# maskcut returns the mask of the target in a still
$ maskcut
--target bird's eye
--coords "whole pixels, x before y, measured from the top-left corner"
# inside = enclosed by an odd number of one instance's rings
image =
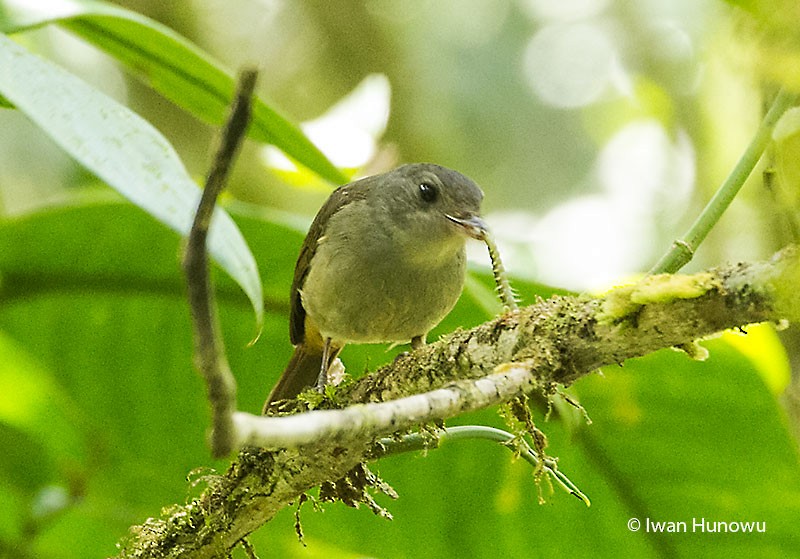
[[[438,191],[437,187],[429,183],[424,182],[419,185],[419,189],[421,198],[426,202],[431,203],[435,201],[438,197]]]

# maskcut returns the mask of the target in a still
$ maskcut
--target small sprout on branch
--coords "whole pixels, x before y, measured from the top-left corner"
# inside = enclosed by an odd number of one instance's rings
[[[246,537],[239,541],[241,545],[244,550],[245,554],[247,555],[248,559],[258,559],[258,557],[253,546],[247,539]]]
[[[697,341],[675,346],[675,349],[685,353],[690,359],[697,361],[705,361],[709,357],[709,353],[707,349],[699,344]]]
[[[300,515],[302,506],[309,498],[306,493],[302,493],[299,498],[295,511],[294,516],[295,521],[294,524],[295,532],[297,536],[298,540],[303,547],[307,547],[304,538],[304,534],[302,529],[302,525]],[[315,507],[316,509],[316,502]]]

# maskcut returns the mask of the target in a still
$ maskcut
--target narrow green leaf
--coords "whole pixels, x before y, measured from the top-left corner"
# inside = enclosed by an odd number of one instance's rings
[[[62,69],[32,54],[4,35],[0,34],[0,92],[75,159],[131,201],[171,228],[187,235],[201,191],[192,180],[172,147],[155,128],[136,114]],[[208,242],[209,251],[215,259],[239,284],[250,299],[260,326],[263,320],[263,303],[262,288],[255,261],[242,235],[227,213],[217,208]]]
[[[45,8],[33,6],[24,0],[0,0],[0,31],[10,33],[54,23],[58,24],[102,49],[127,66],[131,72],[171,101],[185,109],[201,120],[217,125],[223,123],[234,92],[235,81],[231,74],[198,47],[170,29],[141,15],[101,2],[85,0],[51,0]],[[327,180],[337,184],[347,182],[347,177],[325,157],[313,143],[294,125],[261,100],[256,98],[253,108],[253,121],[248,134],[255,140],[275,145],[289,156]]]

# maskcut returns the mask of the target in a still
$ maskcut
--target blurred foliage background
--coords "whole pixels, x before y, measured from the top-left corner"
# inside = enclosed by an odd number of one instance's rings
[[[792,25],[799,8],[786,1],[444,0],[302,0],[135,0],[115,3],[174,28],[231,69],[256,62],[262,70],[259,87],[264,98],[305,131],[337,165],[355,175],[377,172],[407,161],[433,161],[462,171],[485,188],[485,210],[507,264],[527,303],[548,284],[579,291],[600,290],[646,270],[688,226],[739,157],[776,89],[800,87],[800,37]],[[191,369],[188,315],[178,265],[179,238],[110,192],[15,110],[1,110],[0,115],[0,439],[0,557],[71,557],[109,556],[128,527],[200,492],[203,473],[227,464],[210,460],[203,440],[208,420],[202,384]],[[797,381],[790,369],[799,357],[797,332],[759,327],[709,343],[711,359],[699,364],[668,350],[581,381],[572,390],[594,421],[589,426],[576,411],[559,407],[544,428],[563,469],[592,498],[592,508],[545,488],[542,506],[529,468],[486,442],[459,443],[422,456],[398,456],[381,461],[375,468],[400,492],[392,523],[337,505],[301,512],[308,547],[297,544],[289,509],[252,538],[261,557],[388,557],[605,556],[624,547],[637,556],[786,557],[800,549],[800,471],[797,452]],[[249,143],[238,161],[227,203],[259,262],[267,300],[267,324],[260,343],[246,349],[254,325],[245,299],[230,280],[218,275],[223,324],[243,409],[256,412],[289,355],[286,295],[303,230],[332,187],[263,145]],[[198,181],[207,170],[216,130],[173,105],[106,55],[60,28],[48,26],[13,36],[16,41],[73,72],[141,114],[168,138]],[[793,239],[797,228],[797,148],[793,138],[775,146],[690,264],[691,270],[730,261],[764,258]],[[766,534],[632,534],[625,525],[630,517],[663,521],[767,521]],[[475,284],[437,333],[477,324],[489,317],[478,296],[487,260],[481,247],[474,247]],[[383,348],[349,348],[344,356],[351,372],[392,358]],[[494,410],[457,420],[502,425]]]

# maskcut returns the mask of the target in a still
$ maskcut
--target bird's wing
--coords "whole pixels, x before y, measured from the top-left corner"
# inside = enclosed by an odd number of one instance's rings
[[[372,183],[370,177],[340,187],[335,190],[320,209],[311,225],[300,251],[296,265],[291,290],[290,338],[292,345],[297,345],[303,342],[305,338],[305,324],[306,312],[302,304],[301,293],[302,288],[309,271],[310,264],[316,252],[320,239],[324,237],[326,227],[331,217],[351,202],[364,199]]]

